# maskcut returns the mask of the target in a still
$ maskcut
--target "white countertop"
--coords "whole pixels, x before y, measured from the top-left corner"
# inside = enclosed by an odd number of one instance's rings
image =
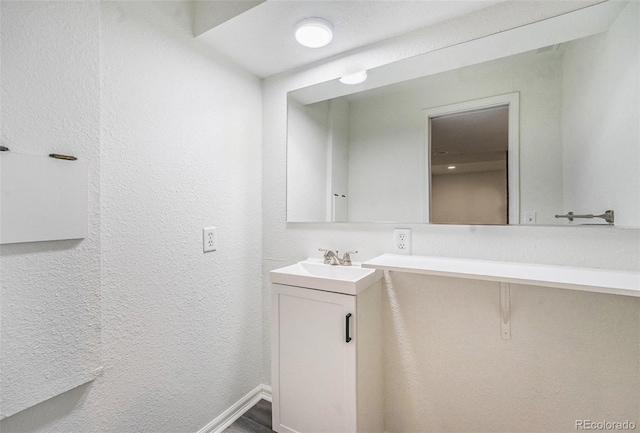
[[[383,277],[382,271],[369,268],[363,268],[356,263],[351,266],[336,266],[324,264],[322,260],[308,259],[288,266],[270,271],[269,276],[270,282],[280,284],[320,290],[351,295],[356,295]]]
[[[532,285],[586,291],[631,296],[640,297],[640,273],[634,272],[535,264],[435,257],[411,255],[386,254],[362,263],[362,267],[385,270],[451,277]]]

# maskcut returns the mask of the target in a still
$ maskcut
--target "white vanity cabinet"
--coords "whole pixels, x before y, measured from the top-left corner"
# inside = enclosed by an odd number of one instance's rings
[[[353,295],[308,288],[272,283],[272,354],[273,430],[280,433],[291,432],[308,433],[333,432],[383,432],[382,345],[382,325],[381,321],[382,287],[379,276],[378,280]]]

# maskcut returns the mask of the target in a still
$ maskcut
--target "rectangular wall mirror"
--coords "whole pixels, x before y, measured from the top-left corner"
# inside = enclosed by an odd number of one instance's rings
[[[596,27],[593,17],[586,15],[594,29],[573,20],[574,32],[568,31],[565,17],[539,24],[540,38],[532,38],[531,29],[517,29],[464,44],[424,55],[424,59],[401,61],[369,71],[369,81],[351,87],[334,80],[288,93],[287,177],[287,222],[374,222],[476,224],[608,224],[603,218],[581,219],[556,218],[569,213],[589,215],[615,210],[615,226],[640,227],[640,66],[640,8],[636,1],[625,4],[607,5],[608,12],[591,11],[609,19]],[[482,56],[458,68],[465,51],[487,53],[488,60],[482,61]],[[522,43],[502,54],[505,37]],[[557,40],[550,40],[553,25],[559,28]],[[422,75],[418,76],[422,64],[429,64]],[[535,47],[534,39],[547,45]],[[412,78],[398,81],[404,75]]]

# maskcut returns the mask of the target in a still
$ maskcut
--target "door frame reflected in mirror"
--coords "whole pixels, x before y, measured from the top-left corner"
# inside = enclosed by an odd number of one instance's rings
[[[423,216],[425,222],[431,222],[431,140],[431,120],[437,117],[503,106],[508,106],[508,180],[508,205],[509,225],[520,223],[520,214],[519,145],[519,91],[500,95],[431,108],[423,110],[424,140],[424,152],[423,185],[424,197],[426,197]]]

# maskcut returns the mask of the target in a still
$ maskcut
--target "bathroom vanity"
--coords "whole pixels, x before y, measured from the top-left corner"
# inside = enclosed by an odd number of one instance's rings
[[[278,432],[383,432],[382,345],[382,271],[354,266],[334,266],[308,260],[270,272],[272,287],[272,339],[273,429]]]
[[[383,271],[429,275],[457,279],[496,282],[500,292],[500,316],[496,314],[502,338],[509,340],[511,335],[510,286],[548,287],[631,297],[640,297],[640,273],[630,272],[522,263],[407,255],[384,254],[356,266],[331,266],[311,259],[269,272],[272,285],[272,349],[273,429],[278,432],[384,432],[383,406],[382,311]]]

